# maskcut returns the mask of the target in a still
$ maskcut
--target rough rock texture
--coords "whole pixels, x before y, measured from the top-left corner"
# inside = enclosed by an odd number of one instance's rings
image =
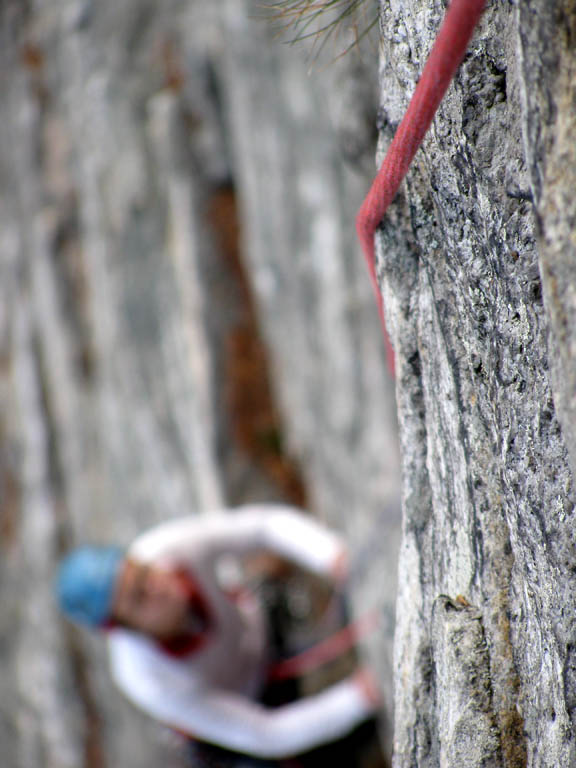
[[[573,444],[572,276],[574,260],[574,85],[574,11],[570,4],[535,2],[522,3],[490,2],[469,52],[379,236],[379,266],[398,363],[397,396],[402,449],[404,517],[395,652],[395,763],[396,767],[498,764],[505,766],[576,766],[574,650],[576,576],[574,492],[568,450]],[[401,116],[442,17],[442,2],[392,2],[382,5],[381,101],[384,126],[382,145]],[[433,617],[438,595],[461,596],[475,606],[487,647],[480,661],[466,643],[458,654],[439,655],[438,630]],[[468,687],[490,688],[493,727],[479,727],[466,758],[446,747],[447,728],[444,690],[455,701]],[[494,732],[499,740],[498,755],[494,751]],[[539,273],[545,277],[545,303]],[[551,380],[549,360],[558,374]]]
[[[576,350],[574,335],[576,327],[575,266],[573,258],[576,246],[576,149],[573,139],[576,127],[576,52],[575,48],[576,14],[574,3],[558,2],[549,7],[541,33],[535,40],[531,25],[531,7],[521,9],[526,22],[521,40],[526,102],[525,130],[530,169],[533,194],[538,204],[539,244],[545,302],[549,318],[554,353],[550,356],[556,406],[572,461],[572,468],[576,467],[576,437],[574,432],[576,383],[573,361]]]
[[[49,4],[8,0],[1,5],[0,206],[0,457],[0,663],[0,763],[7,768],[121,768],[181,765],[180,745],[121,700],[108,680],[102,639],[71,630],[58,616],[51,592],[56,560],[70,545],[84,540],[125,541],[154,521],[227,503],[276,498],[302,503],[349,536],[358,609],[377,608],[383,630],[370,638],[387,702],[391,696],[391,657],[398,509],[392,384],[384,368],[377,316],[353,234],[353,218],[372,168],[376,64],[373,48],[364,55],[371,79],[355,57],[308,75],[305,51],[282,46],[266,22],[251,17],[255,6],[238,1],[58,0]],[[244,265],[238,247],[238,218],[244,226]]]
[[[438,741],[439,747],[437,760],[440,765],[465,765],[470,767],[501,768],[500,741],[492,697],[490,661],[485,639],[481,614],[473,607],[455,602],[441,595],[433,605],[431,630],[433,658],[435,669],[436,704],[439,726]]]

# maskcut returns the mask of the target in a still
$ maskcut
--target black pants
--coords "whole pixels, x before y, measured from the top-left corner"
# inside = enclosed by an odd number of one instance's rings
[[[380,742],[377,722],[373,718],[361,724],[350,733],[336,741],[325,744],[297,757],[279,760],[273,760],[235,753],[214,745],[198,742],[191,742],[190,747],[191,766],[197,768],[341,768],[387,768],[387,763],[384,758]]]
[[[201,742],[191,741],[189,754],[191,759],[191,766],[194,768],[280,768],[281,763],[238,753],[230,751],[218,746]]]

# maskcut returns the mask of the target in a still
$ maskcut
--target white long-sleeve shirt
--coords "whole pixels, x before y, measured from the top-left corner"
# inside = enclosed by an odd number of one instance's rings
[[[342,736],[373,713],[373,707],[355,678],[348,678],[313,696],[273,709],[264,707],[256,701],[266,674],[266,631],[261,607],[253,600],[231,600],[218,580],[218,559],[226,555],[242,556],[263,551],[272,552],[318,575],[330,575],[344,550],[339,538],[296,510],[287,506],[259,504],[242,507],[231,513],[219,512],[200,517],[190,517],[167,522],[140,536],[127,551],[131,559],[166,567],[187,567],[202,591],[212,616],[214,627],[205,644],[187,656],[175,657],[168,654],[154,641],[138,633],[118,628],[109,633],[109,646],[112,674],[118,686],[135,704],[163,723],[199,739],[236,751],[267,758],[280,758],[298,754]]]

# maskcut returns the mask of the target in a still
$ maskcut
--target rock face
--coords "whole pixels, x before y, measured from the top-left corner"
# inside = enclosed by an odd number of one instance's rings
[[[376,53],[372,47],[309,71],[303,50],[282,46],[248,0],[124,0],[56,0],[49,4],[5,0],[1,8],[0,203],[0,382],[3,405],[0,426],[0,651],[1,655],[0,734],[3,766],[57,768],[182,765],[179,744],[118,698],[107,678],[103,641],[71,630],[58,617],[51,586],[57,559],[70,545],[83,540],[126,541],[157,520],[248,500],[278,498],[303,504],[346,534],[352,551],[352,584],[358,613],[375,607],[382,621],[367,650],[376,665],[389,711],[399,473],[394,440],[395,420],[376,311],[353,232],[353,218],[372,174],[372,125],[379,123],[383,151],[399,122],[442,18],[444,3],[396,0],[381,5],[380,109],[376,121]],[[506,2],[490,2],[466,58],[378,238],[379,272],[397,357],[396,394],[402,458],[403,522],[395,647],[395,765],[399,768],[473,765],[538,768],[576,765],[576,562],[573,470],[576,465],[574,334],[576,13],[570,0]]]
[[[576,563],[575,557],[573,373],[574,197],[574,89],[574,8],[569,4],[535,2],[515,4],[489,3],[469,52],[379,236],[379,266],[397,357],[397,394],[403,466],[403,523],[395,653],[396,712],[394,746],[396,768],[411,766],[501,765],[507,767],[576,765],[574,663]],[[441,3],[393,2],[382,6],[383,49],[380,70],[382,113],[392,127],[399,121],[443,14]]]
[[[1,655],[0,740],[3,766],[59,768],[182,765],[180,744],[122,701],[108,681],[103,639],[72,630],[60,619],[51,593],[56,561],[73,544],[86,541],[125,542],[157,520],[258,499],[282,499],[304,505],[347,535],[352,553],[352,584],[359,613],[375,608],[382,619],[367,648],[380,672],[384,696],[391,709],[391,648],[399,513],[393,384],[386,372],[376,310],[353,233],[353,218],[372,172],[377,75],[374,48],[309,73],[304,51],[280,45],[267,21],[252,18],[256,4],[238,1],[169,0],[165,2],[58,0],[48,5],[7,0],[0,10],[2,44],[0,146],[1,200],[0,367],[3,408],[0,424],[0,651]]]

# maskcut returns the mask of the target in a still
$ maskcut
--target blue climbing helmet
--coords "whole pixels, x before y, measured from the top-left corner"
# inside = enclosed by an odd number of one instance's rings
[[[115,584],[125,553],[121,548],[105,546],[84,546],[74,550],[64,558],[59,567],[56,589],[59,603],[62,610],[72,621],[91,627],[104,626],[110,619]]]

